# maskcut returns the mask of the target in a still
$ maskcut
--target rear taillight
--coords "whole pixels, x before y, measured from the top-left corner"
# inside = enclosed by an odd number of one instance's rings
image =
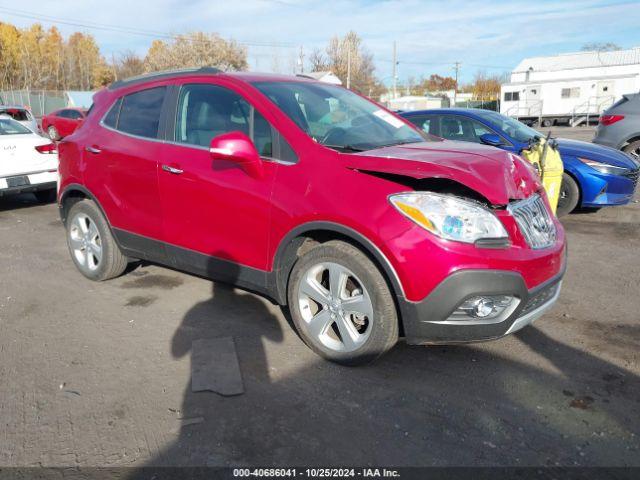
[[[623,119],[624,119],[624,115],[601,115],[599,119],[599,123],[606,126],[611,125]]]
[[[49,144],[40,145],[35,147],[35,148],[39,153],[44,154],[56,154],[57,152],[57,148],[55,144],[53,143],[47,143]]]

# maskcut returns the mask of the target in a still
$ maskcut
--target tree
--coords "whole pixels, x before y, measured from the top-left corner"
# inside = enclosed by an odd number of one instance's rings
[[[504,76],[496,75],[489,75],[483,71],[478,71],[474,77],[473,83],[464,86],[462,90],[469,93],[473,93],[474,98],[478,100],[495,100],[499,98],[501,86],[505,81]]]
[[[454,78],[450,77],[444,77],[436,74],[432,74],[428,80],[423,81],[423,88],[428,91],[434,92],[435,91],[443,91],[452,90],[456,88],[456,82]]]
[[[336,36],[331,39],[324,53],[317,49],[312,52],[310,56],[312,71],[331,71],[340,78],[343,84],[347,85],[347,77],[350,77],[350,88],[371,96],[378,94],[385,89],[376,78],[374,74],[375,68],[372,55],[363,47],[361,38],[355,32],[351,31],[341,38]]]
[[[118,59],[114,58],[112,67],[113,67],[115,78],[120,79],[127,78],[143,74],[145,70],[144,59],[131,51],[126,51],[120,55]]]
[[[170,42],[155,40],[152,44],[144,60],[144,70],[148,72],[162,70],[191,67],[213,66],[225,70],[239,70],[247,68],[247,55],[246,48],[239,45],[234,41],[226,41],[216,34],[209,34],[202,32],[194,32],[186,35],[180,35]]]
[[[581,49],[583,51],[598,51],[598,52],[622,50],[622,47],[612,42],[590,42],[583,45]]]

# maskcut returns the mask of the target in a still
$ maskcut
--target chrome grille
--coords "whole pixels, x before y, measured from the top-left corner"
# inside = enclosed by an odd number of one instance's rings
[[[543,200],[539,195],[536,194],[524,200],[513,202],[506,208],[516,220],[520,231],[524,237],[528,245],[534,249],[541,249],[549,247],[555,243],[556,237],[556,228],[551,214],[547,209]]]

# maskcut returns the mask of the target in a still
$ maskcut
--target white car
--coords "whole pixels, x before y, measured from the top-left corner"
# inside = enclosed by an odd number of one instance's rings
[[[46,138],[36,134],[13,119],[0,115],[0,196],[25,192],[33,192],[39,201],[46,202],[51,202],[55,200],[56,196],[58,157],[56,145]]]
[[[36,119],[28,108],[17,106],[0,105],[0,117],[4,117],[7,116],[18,122],[35,133],[40,133],[41,131]]]

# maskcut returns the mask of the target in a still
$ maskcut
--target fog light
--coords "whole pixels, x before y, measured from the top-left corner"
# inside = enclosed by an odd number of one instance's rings
[[[490,296],[475,296],[463,302],[449,318],[449,320],[464,320],[470,317],[484,320],[493,319],[499,316],[508,309],[513,310],[510,307],[517,305],[517,300],[515,297],[506,295],[492,295]]]

